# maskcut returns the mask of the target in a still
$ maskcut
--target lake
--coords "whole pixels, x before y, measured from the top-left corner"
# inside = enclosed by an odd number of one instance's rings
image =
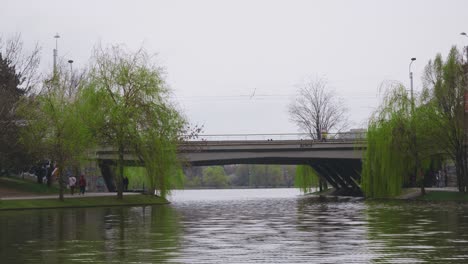
[[[412,202],[407,201],[369,202],[353,198],[316,198],[301,195],[297,189],[231,189],[227,190],[196,190],[176,191],[170,198],[172,204],[160,206],[13,211],[0,212],[0,263],[7,263],[322,263],[468,263],[468,205],[448,202],[444,203]]]

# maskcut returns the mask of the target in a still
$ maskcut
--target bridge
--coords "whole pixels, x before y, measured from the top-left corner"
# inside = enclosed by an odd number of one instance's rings
[[[361,161],[366,144],[361,136],[344,137],[335,135],[324,142],[302,138],[303,134],[250,134],[248,135],[206,135],[197,140],[186,141],[179,146],[179,157],[185,162],[193,166],[225,165],[230,164],[259,164],[310,165],[336,189],[346,193],[360,193],[359,181],[362,166]],[[114,165],[117,158],[117,153],[114,148],[103,148],[95,153],[103,176],[109,189],[113,191],[112,171],[110,167]],[[124,158],[125,163],[130,166],[137,164],[139,160],[131,153],[125,153]],[[290,139],[292,135],[297,138]]]

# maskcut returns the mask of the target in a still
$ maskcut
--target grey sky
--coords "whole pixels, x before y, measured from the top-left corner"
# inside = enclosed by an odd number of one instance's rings
[[[59,55],[66,59],[74,59],[76,67],[86,65],[94,44],[124,44],[133,50],[142,45],[150,52],[157,53],[158,64],[166,68],[168,83],[174,91],[174,97],[192,123],[205,124],[205,133],[264,133],[297,132],[297,127],[288,120],[287,107],[296,93],[298,85],[308,78],[324,77],[345,101],[355,127],[362,127],[378,101],[378,88],[384,80],[398,80],[408,85],[408,66],[411,57],[418,57],[413,65],[416,92],[421,89],[420,76],[425,64],[439,52],[445,55],[452,45],[468,45],[468,38],[460,36],[460,32],[468,30],[468,1],[459,0],[431,1],[271,1],[220,1],[135,1],[32,1],[8,0],[0,5],[0,33],[6,36],[19,32],[28,45],[38,41],[43,48],[43,69],[51,68],[54,43],[53,35],[57,32],[62,36],[59,42]],[[255,96],[249,97],[255,90]]]

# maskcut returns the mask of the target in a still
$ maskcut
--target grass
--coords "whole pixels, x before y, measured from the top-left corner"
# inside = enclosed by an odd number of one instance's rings
[[[447,191],[431,191],[426,193],[427,194],[421,197],[417,199],[420,199],[418,200],[433,201],[468,201],[468,194],[464,193]]]
[[[159,205],[169,203],[166,199],[160,197],[147,195],[129,195],[120,200],[115,196],[85,197],[65,199],[63,202],[57,199],[42,199],[8,200],[0,200],[0,210],[12,210],[35,209],[67,208],[96,207],[123,206],[148,205]]]
[[[13,189],[17,191],[30,193],[35,194],[56,194],[59,192],[59,188],[55,186],[47,187],[47,185],[45,184],[39,184],[35,182],[24,180],[18,178],[6,177],[0,177],[0,185],[9,189]]]

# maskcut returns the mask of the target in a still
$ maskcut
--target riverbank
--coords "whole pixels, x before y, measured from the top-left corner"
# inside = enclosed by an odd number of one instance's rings
[[[443,188],[425,188],[426,194],[422,196],[420,188],[411,188],[403,189],[402,194],[394,198],[396,199],[403,200],[409,200],[432,201],[455,201],[459,202],[468,201],[468,194],[460,193],[457,188],[451,187],[447,187]]]
[[[0,210],[15,210],[38,209],[76,208],[95,207],[127,206],[154,205],[160,205],[170,203],[165,199],[160,197],[140,194],[124,195],[122,200],[118,200],[115,193],[110,193],[110,195],[100,195],[96,196],[87,194],[86,196],[81,196],[75,195],[75,198],[67,197],[61,202],[56,195],[52,196],[37,198],[24,197],[6,198],[0,199]]]
[[[468,194],[460,193],[457,188],[453,187],[447,187],[443,188],[426,188],[426,193],[423,197],[421,194],[420,188],[404,188],[399,196],[392,198],[388,198],[383,200],[409,200],[432,201],[445,201],[464,202],[468,202]],[[318,191],[306,194],[306,195],[319,196],[341,196],[336,194],[334,188],[320,192]],[[372,200],[381,200],[379,199],[369,199]]]

